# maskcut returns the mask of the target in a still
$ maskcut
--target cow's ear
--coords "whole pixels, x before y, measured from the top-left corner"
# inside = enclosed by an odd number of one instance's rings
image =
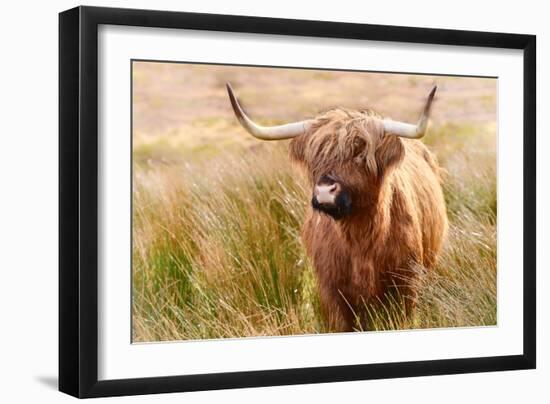
[[[289,152],[291,160],[298,163],[305,163],[305,154],[306,140],[304,135],[293,138],[290,142],[289,147]]]
[[[379,174],[383,175],[385,173],[390,169],[394,167],[401,162],[405,155],[405,150],[401,138],[393,135],[385,135],[380,142],[375,153]]]

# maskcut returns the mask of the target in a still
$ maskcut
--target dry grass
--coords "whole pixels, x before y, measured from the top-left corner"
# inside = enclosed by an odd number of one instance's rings
[[[224,94],[216,89],[225,78],[220,67],[211,68],[207,75],[204,69],[181,67],[182,83],[195,88],[186,99],[160,95],[170,83],[177,89],[180,81],[165,75],[167,67],[143,64],[142,69],[134,69],[134,78],[142,85],[135,91],[133,229],[133,341],[149,341],[321,333],[327,331],[320,313],[315,276],[300,241],[299,230],[309,198],[304,181],[288,160],[285,143],[258,143],[241,132],[230,115]],[[447,172],[444,189],[451,226],[448,240],[436,269],[419,277],[419,301],[413,317],[405,318],[399,304],[369,307],[371,327],[376,330],[492,325],[496,324],[496,141],[493,104],[485,101],[492,90],[486,81],[468,82],[476,95],[470,103],[466,103],[465,83],[455,78],[438,78],[443,84],[443,95],[434,110],[439,125],[431,128],[425,142],[436,154]],[[411,90],[433,79],[419,76],[372,75],[372,94],[388,86],[400,89],[400,97],[386,98],[381,109],[402,105],[397,118],[413,115],[417,106],[405,106]],[[320,81],[326,84],[325,95],[334,95],[339,87],[354,91],[358,78],[350,74],[335,79],[334,73],[293,71],[278,75],[275,98],[295,87],[296,77],[312,85]],[[323,95],[304,93],[283,107],[300,116],[314,100],[323,99]],[[161,117],[173,117],[176,103],[190,109],[183,119],[155,133],[154,115],[167,126],[171,123]],[[274,72],[254,75],[255,82],[265,85]],[[213,90],[202,93],[198,83],[209,78]],[[235,68],[229,72],[232,80],[244,80],[245,74]],[[280,119],[285,113],[279,106],[273,119]],[[151,70],[163,79],[159,82],[152,80]],[[192,101],[203,109],[191,109]],[[276,99],[264,102],[273,105]]]
[[[137,341],[230,337],[311,333],[322,331],[313,275],[300,244],[299,227],[305,209],[306,193],[300,181],[296,181],[294,172],[286,163],[282,147],[277,147],[275,153],[262,149],[252,154],[216,160],[215,165],[164,167],[136,171],[134,194],[134,336]]]
[[[133,276],[134,341],[145,341],[318,333],[326,331],[320,314],[314,274],[300,242],[299,229],[309,196],[303,182],[288,162],[285,146],[269,144],[250,152],[220,157],[201,164],[136,167],[134,179],[134,223]],[[446,177],[445,191],[451,224],[448,242],[436,270],[421,276],[419,281],[420,299],[415,315],[406,320],[398,304],[370,310],[374,330],[490,325],[496,324],[496,189],[493,154],[472,156],[463,144],[461,152],[442,154],[444,166],[452,169]]]

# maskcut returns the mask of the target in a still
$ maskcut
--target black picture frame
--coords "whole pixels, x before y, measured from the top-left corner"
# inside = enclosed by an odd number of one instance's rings
[[[87,7],[77,7],[59,14],[59,291],[59,390],[77,397],[96,397],[313,383],[524,369],[533,369],[536,365],[536,154],[536,36],[530,35],[480,32],[268,18],[142,10]],[[523,351],[521,355],[356,365],[173,376],[99,381],[98,376],[98,73],[98,28],[100,24],[235,32],[414,43],[518,49],[523,51],[524,69],[523,86],[523,137],[524,145],[523,166],[524,172],[523,207]]]

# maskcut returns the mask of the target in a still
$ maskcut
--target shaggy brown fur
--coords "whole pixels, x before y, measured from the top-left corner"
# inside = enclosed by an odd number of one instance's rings
[[[377,114],[372,111],[352,111],[337,109],[321,115],[307,132],[290,142],[290,157],[306,169],[312,187],[321,176],[329,174],[341,181],[351,192],[353,203],[352,214],[338,221],[310,208],[302,229],[302,235],[308,254],[313,261],[318,280],[322,305],[330,328],[335,331],[348,331],[354,328],[357,317],[364,315],[365,303],[381,301],[397,286],[407,302],[406,307],[408,313],[413,307],[417,292],[413,286],[417,265],[429,268],[433,266],[442,246],[448,226],[445,204],[440,183],[440,170],[434,156],[420,141],[400,138],[392,135],[385,135]]]

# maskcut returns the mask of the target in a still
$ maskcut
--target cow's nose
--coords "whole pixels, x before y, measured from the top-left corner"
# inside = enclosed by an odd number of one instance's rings
[[[316,185],[314,191],[314,195],[316,199],[319,204],[334,204],[340,188],[339,184],[335,182],[336,183],[328,184]]]

